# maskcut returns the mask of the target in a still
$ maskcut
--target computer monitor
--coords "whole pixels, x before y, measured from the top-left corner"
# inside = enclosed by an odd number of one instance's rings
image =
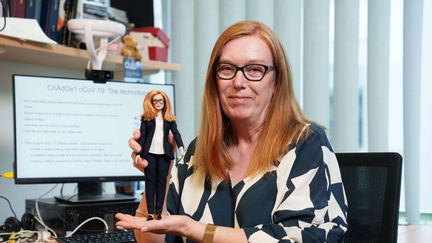
[[[149,90],[156,89],[163,90],[169,97],[174,107],[174,86],[142,83],[134,83],[119,81],[110,81],[103,83],[96,83],[90,80],[70,78],[13,75],[14,126],[15,142],[15,159],[14,168],[16,184],[63,183],[78,183],[78,195],[71,197],[67,196],[56,198],[73,202],[78,202],[124,200],[128,199],[117,195],[111,195],[103,194],[100,186],[102,182],[115,181],[134,181],[143,180],[143,174],[132,166],[131,151],[128,145],[128,141],[135,129],[139,128],[141,116],[143,112],[143,101],[146,94]]]

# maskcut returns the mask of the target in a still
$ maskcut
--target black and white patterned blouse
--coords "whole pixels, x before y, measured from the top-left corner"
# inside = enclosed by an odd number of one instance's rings
[[[249,242],[265,243],[274,242],[339,242],[347,229],[347,203],[336,158],[324,130],[316,125],[311,125],[311,135],[306,139],[290,146],[287,153],[279,160],[279,165],[275,166],[272,170],[258,176],[246,178],[234,186],[229,183],[219,182],[212,186],[204,181],[196,178],[192,169],[194,141],[189,147],[183,161],[178,163],[174,172],[167,199],[167,206],[170,214],[187,215],[198,221],[223,226],[242,228],[245,232]],[[181,237],[168,235],[165,242],[192,242]]]

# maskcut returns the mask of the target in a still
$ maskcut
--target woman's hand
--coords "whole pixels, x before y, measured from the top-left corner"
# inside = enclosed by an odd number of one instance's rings
[[[128,141],[129,146],[132,150],[131,157],[133,161],[134,161],[133,166],[139,170],[144,173],[144,169],[148,166],[148,161],[141,157],[139,154],[140,153],[142,148],[138,142],[138,141],[141,136],[140,129],[136,129],[133,133],[133,135]],[[173,149],[177,148],[176,147],[174,137],[171,131],[168,135],[168,141],[173,145]]]
[[[138,153],[141,151],[141,147],[138,142],[138,141],[141,136],[140,130],[138,129],[136,129],[133,133],[133,135],[128,141],[129,146],[132,150],[131,157],[133,161],[134,161],[133,166],[139,170],[144,173],[144,169],[147,167],[148,163],[148,161],[143,158],[140,157]]]
[[[142,233],[154,233],[153,236],[163,236],[162,238],[155,238],[143,240],[137,242],[164,242],[164,235],[162,234],[169,234],[178,235],[197,242],[201,242],[203,239],[207,224],[196,221],[185,215],[163,215],[161,220],[153,220],[147,221],[146,217],[138,217],[120,213],[118,213],[114,216],[119,220],[116,224],[116,227],[120,229],[131,229],[138,230]],[[214,237],[214,242],[226,242],[230,243],[235,242],[248,242],[244,229],[238,228],[234,228],[218,226],[216,229]]]
[[[159,234],[171,234],[184,236],[184,237],[197,240],[199,241],[202,240],[202,236],[206,226],[205,224],[197,222],[193,220],[189,217],[182,215],[164,215],[161,220],[153,220],[147,221],[146,217],[138,217],[120,213],[118,213],[114,216],[119,220],[116,224],[117,228],[124,229],[137,229],[144,233],[149,232]]]

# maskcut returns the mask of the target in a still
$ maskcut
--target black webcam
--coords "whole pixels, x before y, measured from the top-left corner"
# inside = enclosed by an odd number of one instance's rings
[[[86,79],[92,80],[95,82],[105,83],[108,80],[112,80],[114,77],[114,72],[109,70],[94,70],[86,69],[85,71],[85,75]]]

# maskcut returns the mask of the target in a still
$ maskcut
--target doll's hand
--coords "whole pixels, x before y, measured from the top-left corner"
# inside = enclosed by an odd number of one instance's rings
[[[185,153],[184,148],[182,145],[180,148],[179,146],[179,156],[177,156],[176,160],[179,161],[182,159],[183,159]]]

